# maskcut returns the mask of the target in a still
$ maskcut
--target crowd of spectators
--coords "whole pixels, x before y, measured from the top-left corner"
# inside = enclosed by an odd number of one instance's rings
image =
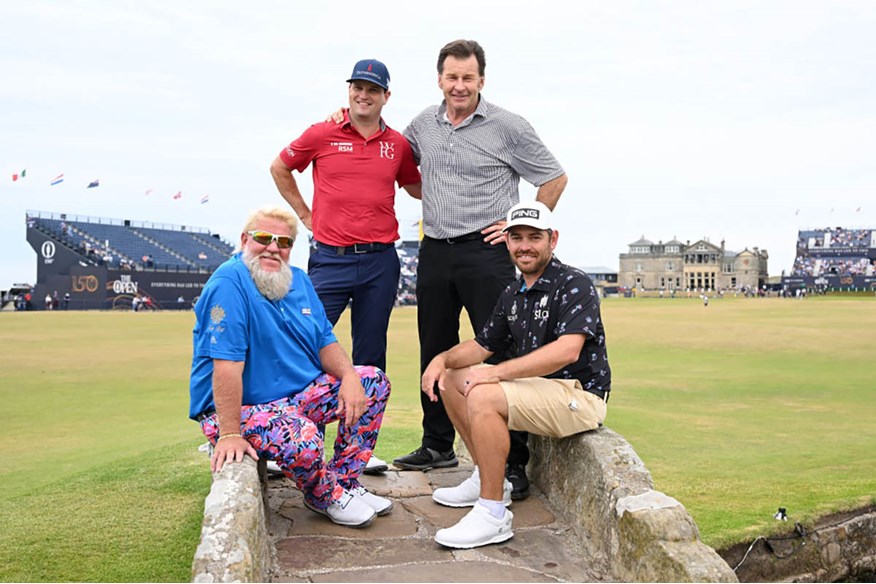
[[[830,234],[829,243],[829,248],[862,248],[869,247],[871,243],[871,230],[867,229],[844,229],[838,227],[834,229],[828,228],[824,231]]]
[[[837,258],[816,258],[809,256],[802,256],[798,255],[795,259],[792,274],[796,276],[814,276],[829,275],[852,276],[859,275],[872,276],[876,268],[871,260],[865,257]]]
[[[825,275],[856,276],[860,275],[871,276],[876,272],[876,264],[866,256],[866,251],[860,255],[837,257],[831,257],[829,250],[842,250],[869,249],[873,243],[873,229],[846,229],[839,227],[805,231],[800,231],[797,243],[797,253],[791,275],[816,277]]]
[[[873,230],[867,229],[845,229],[840,227],[832,228],[828,227],[824,229],[805,231],[799,231],[797,246],[798,250],[825,248],[831,249],[870,248],[872,243]]]

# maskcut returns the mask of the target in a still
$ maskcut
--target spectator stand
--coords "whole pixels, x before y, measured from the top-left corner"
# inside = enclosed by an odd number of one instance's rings
[[[846,291],[869,290],[876,289],[876,230],[858,228],[828,227],[823,229],[808,229],[799,231],[797,240],[795,260],[790,274],[782,278],[782,288],[784,292],[809,289],[822,291],[841,290]]]

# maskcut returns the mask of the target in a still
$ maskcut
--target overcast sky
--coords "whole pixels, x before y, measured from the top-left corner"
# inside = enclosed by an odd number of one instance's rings
[[[756,246],[770,251],[769,273],[776,276],[793,265],[797,229],[829,226],[876,227],[876,1],[631,2],[477,1],[455,5],[393,0],[363,3],[335,2],[75,1],[4,0],[0,7],[0,288],[36,278],[36,255],[25,241],[25,210],[206,227],[235,242],[248,210],[265,203],[282,203],[267,169],[279,150],[309,126],[346,102],[346,82],[355,60],[380,58],[390,69],[392,97],[383,112],[386,122],[400,131],[425,107],[440,101],[435,60],[442,44],[459,37],[479,40],[487,55],[485,98],[527,118],[564,167],[570,180],[558,206],[559,258],[573,265],[618,267],[618,254],[643,235],[653,241],[709,239],[734,251]],[[397,208],[404,236],[420,215],[419,205],[400,191]],[[292,262],[304,266],[304,244],[299,240]],[[296,177],[308,195],[311,191],[309,170]],[[523,183],[520,196],[532,199],[536,189]],[[25,169],[26,177],[13,183],[11,175]],[[52,179],[63,172],[65,182],[50,187]],[[84,188],[98,178],[99,188]]]

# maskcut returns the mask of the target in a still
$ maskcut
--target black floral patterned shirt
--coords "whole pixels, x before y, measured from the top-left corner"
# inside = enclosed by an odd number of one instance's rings
[[[503,291],[490,319],[475,340],[482,347],[494,353],[508,352],[511,357],[526,355],[566,334],[584,334],[586,339],[578,360],[557,371],[545,376],[549,378],[578,379],[585,390],[607,397],[611,384],[611,372],[608,361],[604,328],[600,312],[600,303],[597,291],[588,275],[577,269],[562,263],[554,256],[542,275],[531,288],[527,288],[522,275]]]

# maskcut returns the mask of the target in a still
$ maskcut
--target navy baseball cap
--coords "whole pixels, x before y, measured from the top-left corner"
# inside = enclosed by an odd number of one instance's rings
[[[390,75],[385,65],[381,62],[375,59],[365,59],[356,63],[350,78],[346,81],[350,82],[354,80],[362,80],[371,82],[381,87],[385,90],[389,90]]]

